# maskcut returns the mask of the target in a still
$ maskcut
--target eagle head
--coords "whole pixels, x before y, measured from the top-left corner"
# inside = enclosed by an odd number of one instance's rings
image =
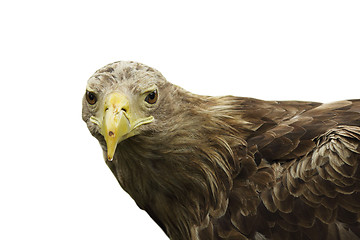
[[[85,94],[83,98],[83,109],[82,116],[90,131],[107,149],[107,160],[112,161],[118,144],[124,140],[133,136],[138,135],[145,131],[152,131],[160,127],[155,124],[160,115],[164,115],[164,111],[158,109],[163,105],[166,98],[167,88],[172,87],[158,71],[143,64],[132,62],[115,62],[104,67],[95,72],[88,81]]]

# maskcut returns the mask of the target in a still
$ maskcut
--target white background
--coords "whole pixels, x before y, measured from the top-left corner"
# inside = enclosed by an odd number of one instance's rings
[[[160,229],[133,201],[121,188],[103,161],[101,150],[96,140],[92,138],[81,118],[81,100],[84,93],[87,79],[99,68],[111,62],[121,60],[132,60],[142,62],[161,71],[168,80],[196,93],[211,95],[229,94],[275,100],[309,100],[326,102],[360,97],[360,5],[358,1],[181,1],[43,1],[33,0],[29,1],[3,1],[0,5],[0,59],[1,63],[0,110],[1,135],[0,168],[0,239],[167,239]]]

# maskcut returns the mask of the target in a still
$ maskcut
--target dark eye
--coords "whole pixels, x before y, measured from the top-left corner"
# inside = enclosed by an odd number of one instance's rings
[[[150,104],[155,104],[158,98],[158,94],[157,90],[154,90],[154,91],[150,93],[146,96],[145,101]]]
[[[87,102],[91,105],[94,105],[97,101],[96,94],[92,92],[88,91],[86,91],[86,98]]]

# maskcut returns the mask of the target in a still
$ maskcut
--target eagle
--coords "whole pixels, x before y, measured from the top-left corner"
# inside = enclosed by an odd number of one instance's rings
[[[328,240],[360,239],[360,175],[359,171],[360,149],[360,100],[349,100],[326,103],[299,101],[266,101],[248,97],[224,96],[220,97],[197,95],[167,81],[158,70],[137,62],[119,61],[108,65],[96,71],[88,81],[82,103],[82,117],[92,135],[99,141],[106,163],[122,187],[134,200],[140,209],[144,209],[172,240],[265,239],[314,239]]]

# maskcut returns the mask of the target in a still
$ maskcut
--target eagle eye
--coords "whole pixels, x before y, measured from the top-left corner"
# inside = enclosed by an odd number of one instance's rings
[[[150,93],[146,96],[145,101],[150,104],[155,104],[158,98],[158,94],[157,90],[154,90],[154,91]]]
[[[93,105],[97,102],[97,98],[95,93],[94,92],[86,91],[86,98],[87,102],[91,105]]]

